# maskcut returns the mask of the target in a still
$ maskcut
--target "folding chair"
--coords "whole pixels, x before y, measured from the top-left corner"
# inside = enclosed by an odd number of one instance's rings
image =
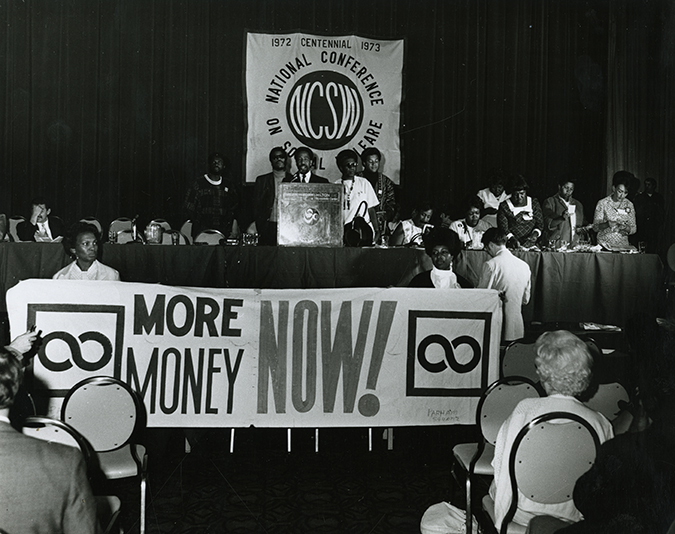
[[[220,231],[212,229],[208,229],[201,232],[196,236],[194,240],[194,244],[217,245],[221,244],[225,237]]]
[[[490,476],[495,475],[491,464],[494,454],[497,435],[502,424],[509,416],[520,401],[526,398],[535,398],[540,396],[535,384],[529,379],[522,377],[506,377],[496,381],[490,385],[482,395],[477,408],[476,417],[476,424],[481,429],[482,438],[479,443],[465,443],[456,445],[453,449],[455,464],[461,467],[465,473],[466,501],[466,532],[472,532],[472,502],[471,487],[473,475]],[[453,476],[460,483],[456,472],[453,468]]]
[[[598,435],[590,423],[577,414],[565,412],[552,412],[537,417],[520,430],[511,449],[508,465],[511,485],[511,504],[499,530],[500,534],[522,533],[526,532],[526,527],[512,522],[518,507],[519,492],[536,503],[548,504],[557,504],[571,500],[575,484],[579,477],[589,470],[594,462],[600,443]],[[483,507],[494,524],[495,520],[494,502],[488,494],[483,500]]]
[[[613,421],[618,415],[620,411],[619,404],[620,401],[629,402],[629,396],[625,388],[620,384],[616,382],[609,384],[599,384],[598,389],[594,396],[583,404],[603,415],[610,421]]]
[[[26,220],[25,217],[18,215],[20,216],[13,216],[8,219],[8,232],[11,241],[17,242],[21,242],[16,231],[18,224]]]
[[[86,217],[81,219],[80,218],[80,222],[90,224],[96,227],[99,234],[100,236],[102,233],[102,226],[100,222],[94,217]]]
[[[193,225],[192,221],[188,219],[183,224],[180,229],[181,234],[183,234],[187,239],[190,245],[191,244],[193,243],[192,231],[192,227]]]
[[[120,232],[127,231],[132,232],[133,221],[129,218],[125,217],[121,217],[112,221],[109,226],[107,235],[109,240],[111,235],[115,235],[119,239]]]
[[[177,245],[186,245],[190,244],[189,239],[185,235],[178,231],[174,230],[169,230],[164,232],[162,239],[162,245],[174,245],[174,236],[177,236]]]
[[[172,229],[170,224],[164,219],[160,218],[156,218],[151,221],[150,224],[155,223],[159,224],[163,228],[165,232],[171,231]]]
[[[521,341],[514,341],[506,347],[501,366],[502,376],[516,376],[525,377],[537,383],[539,379],[534,362],[536,355],[534,343],[524,343]]]
[[[85,438],[71,426],[64,422],[46,417],[33,416],[26,418],[22,431],[24,435],[52,443],[58,443],[80,449],[83,455],[88,474],[92,474],[95,463],[95,454],[91,446]],[[95,496],[97,507],[97,516],[101,525],[106,526],[102,534],[110,534],[119,530],[113,530],[120,513],[121,501],[117,496]]]
[[[111,377],[100,376],[88,378],[73,386],[66,396],[62,405],[61,419],[75,428],[87,439],[96,453],[102,472],[110,479],[136,477],[140,478],[140,533],[145,534],[147,470],[146,448],[135,441],[137,435],[145,426],[146,417],[145,408],[139,396],[125,383]]]

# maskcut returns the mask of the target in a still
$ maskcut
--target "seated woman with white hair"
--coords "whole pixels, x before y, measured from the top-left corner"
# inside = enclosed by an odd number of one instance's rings
[[[494,468],[494,479],[489,492],[495,504],[495,526],[498,531],[510,505],[511,497],[510,478],[508,470],[508,462],[512,446],[520,430],[537,416],[556,411],[570,412],[580,416],[590,423],[597,433],[601,443],[613,437],[612,426],[604,416],[587,407],[574,397],[586,391],[591,381],[592,357],[586,344],[576,336],[566,330],[543,333],[537,340],[535,346],[536,355],[535,362],[542,385],[546,392],[547,397],[526,399],[520,402],[501,427],[497,438],[494,458],[492,464]],[[518,506],[513,521],[525,527],[533,517],[539,515],[550,515],[572,523],[583,518],[571,498],[567,501],[557,504],[543,504],[532,501],[520,494],[518,498]]]

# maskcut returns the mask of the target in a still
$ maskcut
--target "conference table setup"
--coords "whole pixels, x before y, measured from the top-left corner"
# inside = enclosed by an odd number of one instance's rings
[[[304,289],[364,287],[405,287],[417,273],[431,268],[431,262],[422,248],[400,247],[382,248],[378,247],[356,248],[179,245],[175,246],[129,243],[103,245],[100,258],[103,263],[118,270],[124,282],[157,283],[174,286],[225,288]],[[532,288],[530,302],[523,309],[525,321],[547,323],[592,322],[621,326],[633,313],[656,310],[663,299],[663,265],[658,255],[596,252],[559,252],[515,251],[515,255],[528,263],[532,272]],[[61,244],[26,243],[0,243],[0,283],[2,294],[22,280],[33,278],[49,278],[70,261]],[[453,269],[476,285],[484,262],[489,258],[486,251],[466,250],[461,253]],[[4,297],[0,308],[6,312]]]

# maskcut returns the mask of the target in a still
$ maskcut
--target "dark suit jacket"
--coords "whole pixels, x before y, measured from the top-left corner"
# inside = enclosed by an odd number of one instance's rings
[[[309,183],[330,183],[327,179],[317,175],[312,172],[310,175],[310,178]],[[288,177],[282,181],[287,182],[299,182],[299,176],[297,172],[292,177],[290,180],[287,180]]]
[[[433,283],[431,280],[431,270],[417,274],[410,282],[408,287],[423,288],[434,288]],[[473,288],[474,286],[467,279],[456,273],[455,274],[458,282],[461,288]]]
[[[84,460],[80,451],[71,447],[27,437],[13,429],[9,424],[0,421],[0,470],[2,481],[0,485],[0,528],[11,534],[29,533],[34,534],[93,534],[99,532],[96,514],[96,504],[87,478]]]
[[[563,214],[569,210],[558,194],[546,199],[543,205],[543,215],[544,219],[545,235],[549,240],[560,239],[568,239],[571,234],[570,219],[563,219]],[[584,220],[583,205],[577,200],[572,197],[571,202],[575,206],[576,220],[576,226],[583,226]]]
[[[254,218],[258,232],[262,231],[272,212],[273,204],[275,196],[275,192],[274,177],[272,172],[258,176],[256,179],[254,191]],[[287,172],[285,178],[281,181],[286,182],[291,182],[294,176]]]
[[[35,241],[34,233],[38,230],[37,225],[31,224],[29,219],[18,223],[16,230],[18,236],[21,241]],[[48,222],[53,238],[65,235],[65,225],[60,218],[49,216],[48,218]]]

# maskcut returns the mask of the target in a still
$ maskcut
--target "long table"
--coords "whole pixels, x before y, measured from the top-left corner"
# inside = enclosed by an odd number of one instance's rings
[[[253,288],[309,288],[406,286],[414,275],[432,266],[423,250],[407,248],[332,248],[145,245],[135,243],[122,245],[103,245],[100,260],[119,271],[123,281],[167,284],[172,286]],[[556,322],[574,322],[585,321],[619,325],[636,312],[658,310],[663,294],[663,264],[657,255],[644,254],[517,252],[530,266],[533,274],[531,303],[524,308],[525,321]],[[32,278],[48,278],[70,261],[61,244],[0,243],[0,287],[3,297],[0,301],[1,311],[6,311],[4,292],[21,280]],[[454,266],[456,271],[476,283],[488,254],[482,251],[464,251]]]

